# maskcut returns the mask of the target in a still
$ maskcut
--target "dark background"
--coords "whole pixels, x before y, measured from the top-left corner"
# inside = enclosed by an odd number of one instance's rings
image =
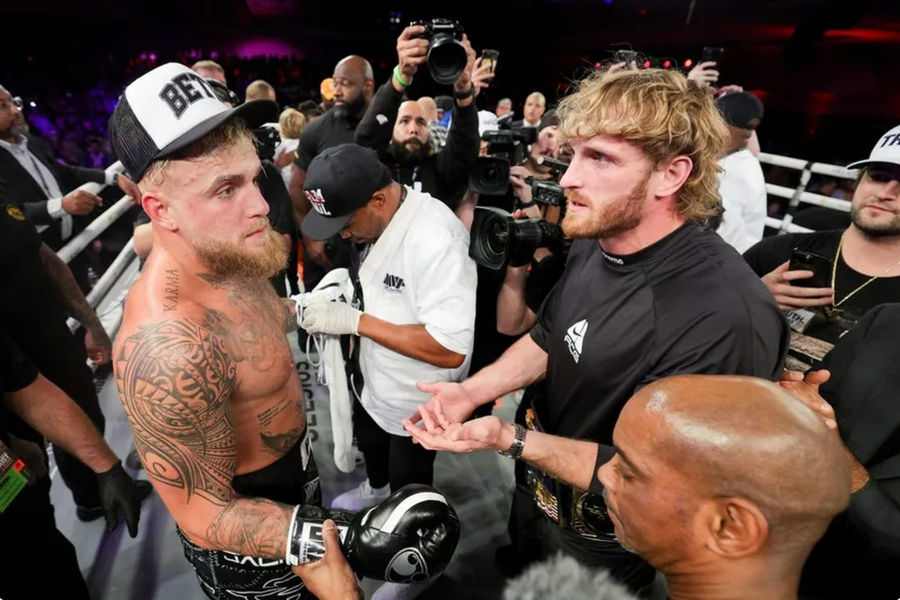
[[[518,116],[528,91],[543,90],[551,106],[572,80],[597,63],[610,60],[614,48],[634,48],[659,65],[667,58],[682,69],[686,59],[698,60],[703,45],[724,45],[720,84],[737,83],[758,94],[766,103],[766,117],[758,131],[764,151],[843,164],[867,154],[878,135],[900,122],[900,11],[899,1],[817,0],[527,0],[512,2],[407,2],[309,2],[297,0],[162,0],[73,2],[64,0],[0,0],[0,13],[5,33],[0,40],[0,85],[36,103],[29,120],[41,120],[42,103],[96,89],[97,101],[111,109],[122,86],[154,65],[174,59],[189,63],[216,52],[229,71],[229,83],[239,94],[254,75],[268,73],[283,105],[318,95],[319,81],[331,74],[335,61],[352,52],[370,58],[380,84],[396,62],[395,41],[401,28],[412,19],[443,16],[459,19],[477,49],[488,47],[501,51],[496,82],[477,102],[490,110],[499,97],[512,96]],[[433,84],[423,71],[410,89],[413,96],[450,92]],[[293,60],[265,58],[266,54],[293,55]]]

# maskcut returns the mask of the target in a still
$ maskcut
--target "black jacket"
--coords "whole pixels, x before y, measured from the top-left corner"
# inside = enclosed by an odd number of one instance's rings
[[[0,149],[0,199],[20,206],[25,214],[36,224],[51,224],[55,220],[49,216],[47,208],[47,198],[39,183],[29,174],[12,154],[4,149]],[[29,138],[28,148],[34,157],[46,166],[52,172],[63,195],[88,182],[105,183],[105,174],[103,170],[67,165],[58,162]]]
[[[825,599],[864,598],[868,600],[894,600],[900,596],[900,579],[896,568],[900,563],[900,412],[897,399],[900,388],[900,371],[897,366],[900,355],[897,339],[900,332],[900,304],[883,304],[872,309],[838,341],[831,353],[824,359],[823,367],[831,370],[831,379],[821,387],[821,395],[833,406],[840,435],[851,452],[870,474],[870,481],[852,496],[848,510],[835,518],[822,540],[814,548],[805,566],[800,588],[802,598]]]
[[[412,185],[416,182],[421,182],[421,190],[444,202],[453,210],[457,208],[467,188],[469,174],[478,157],[479,141],[477,109],[474,102],[465,107],[454,106],[452,120],[445,147],[439,152],[424,158],[420,165],[414,166],[400,165],[391,152],[390,143],[399,108],[404,95],[396,91],[389,80],[377,90],[356,130],[355,143],[376,149],[382,162],[389,167],[395,180],[406,185]]]

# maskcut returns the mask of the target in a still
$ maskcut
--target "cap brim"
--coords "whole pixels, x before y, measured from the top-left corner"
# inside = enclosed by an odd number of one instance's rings
[[[865,159],[863,160],[854,162],[846,166],[845,168],[850,169],[859,169],[868,165],[876,164],[895,165],[900,165],[900,159],[893,161],[881,159]]]
[[[336,235],[351,220],[353,213],[347,215],[335,217],[325,217],[311,209],[307,214],[303,220],[301,226],[301,231],[305,237],[315,240],[326,240]]]
[[[265,123],[274,121],[277,117],[278,106],[276,102],[266,99],[258,99],[243,104],[239,106],[215,115],[197,125],[193,128],[164,147],[154,156],[154,160],[162,158],[183,148],[198,140],[231,118],[241,118],[250,129],[257,128]]]

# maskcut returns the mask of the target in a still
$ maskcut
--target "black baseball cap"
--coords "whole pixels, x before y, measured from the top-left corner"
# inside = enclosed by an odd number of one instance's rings
[[[303,235],[314,240],[325,240],[337,234],[351,219],[354,212],[367,204],[375,192],[390,184],[392,180],[389,170],[379,161],[375,151],[352,143],[345,143],[325,149],[310,162],[303,188],[306,197],[313,209],[304,218],[301,228]]]
[[[186,66],[178,63],[167,63],[150,71],[127,86],[117,105],[111,118],[109,131],[112,148],[132,179],[138,181],[151,163],[193,143],[232,117],[239,117],[245,120],[249,128],[254,128],[277,118],[278,105],[270,100],[259,100],[247,102],[236,108],[230,108],[221,101],[207,80]]]
[[[728,93],[721,96],[716,100],[717,105],[725,120],[731,125],[738,128],[753,130],[759,125],[763,117],[764,111],[763,103],[755,95],[742,91]]]

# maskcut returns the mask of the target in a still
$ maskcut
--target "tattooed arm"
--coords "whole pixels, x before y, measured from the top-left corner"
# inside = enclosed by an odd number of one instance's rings
[[[100,324],[99,320],[78,285],[68,265],[50,248],[46,244],[42,244],[40,251],[41,259],[45,269],[57,286],[64,305],[69,315],[77,320],[87,328]]]
[[[230,486],[238,460],[229,399],[236,384],[236,364],[221,336],[216,334],[215,313],[208,310],[204,319],[185,317],[167,320],[147,326],[117,344],[115,370],[117,387],[133,431],[137,450],[151,480],[176,522],[195,543],[204,547],[266,558],[284,558],[292,507],[259,498],[238,497]]]
[[[111,342],[104,328],[79,287],[68,265],[52,250],[46,244],[42,244],[40,251],[40,256],[45,269],[55,283],[68,314],[80,322],[86,331],[85,342],[89,358],[96,363],[101,364],[108,362],[110,357]]]

